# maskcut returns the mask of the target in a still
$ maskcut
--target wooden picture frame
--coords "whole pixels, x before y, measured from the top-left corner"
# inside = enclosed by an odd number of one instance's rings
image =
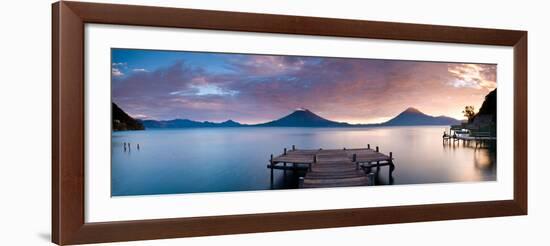
[[[355,20],[229,12],[170,8],[71,2],[62,1],[52,4],[52,17],[52,241],[60,245],[169,238],[260,232],[368,225],[520,215],[527,215],[527,31],[520,31],[411,24]],[[114,222],[86,223],[84,217],[84,142],[85,135],[84,74],[84,23],[92,23],[236,31],[362,38],[508,46],[514,49],[514,144],[515,148],[513,164],[514,187],[513,200],[364,208],[240,215],[218,216]]]

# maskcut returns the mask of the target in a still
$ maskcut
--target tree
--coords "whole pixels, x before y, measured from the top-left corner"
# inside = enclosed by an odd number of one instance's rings
[[[468,123],[471,123],[475,115],[475,111],[473,106],[465,106],[465,108],[462,112],[467,119],[468,119]]]

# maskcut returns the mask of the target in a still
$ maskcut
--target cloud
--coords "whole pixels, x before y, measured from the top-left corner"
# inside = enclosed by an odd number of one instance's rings
[[[470,64],[454,64],[448,66],[448,71],[454,79],[448,82],[452,85],[459,88],[464,87],[470,88],[492,90],[497,87],[496,80],[496,65]]]
[[[112,63],[112,69],[116,69],[121,72],[122,72],[123,68],[124,70],[128,69],[128,64],[125,62],[116,62]]]
[[[185,90],[171,92],[169,93],[170,95],[191,96],[195,95],[197,96],[218,95],[230,95],[232,96],[238,94],[238,92],[233,90],[221,88],[215,85],[211,85],[205,84],[207,85],[191,85],[189,89]]]
[[[128,74],[128,76],[120,81],[115,85],[113,85],[113,92],[115,96],[120,97],[140,99],[144,97],[151,97],[153,98],[165,96],[170,92],[188,89],[193,78],[199,76],[199,70],[191,68],[182,62],[177,62],[169,66],[164,67],[148,73],[140,72]]]
[[[125,62],[115,62],[113,63],[112,64],[112,71],[111,73],[113,77],[121,77],[125,75],[125,74],[123,71],[123,69],[127,69],[127,63]]]
[[[131,70],[134,72],[150,72],[146,69],[142,68],[135,68]]]
[[[113,67],[112,70],[112,76],[116,77],[120,77],[125,75],[124,74],[120,69]]]
[[[301,57],[289,56],[261,55],[238,55],[229,60],[228,66],[236,72],[259,76],[270,76],[290,73],[298,71],[302,69],[306,62],[306,60]]]
[[[125,62],[120,62],[116,63],[112,63],[113,68],[114,67],[118,67],[122,66],[123,67],[127,67],[127,63]]]
[[[149,117],[149,116],[142,114],[134,114],[136,115],[131,115],[133,118],[138,119],[145,120],[143,119],[148,119]]]

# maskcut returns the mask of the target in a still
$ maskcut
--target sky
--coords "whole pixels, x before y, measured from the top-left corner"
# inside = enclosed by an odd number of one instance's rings
[[[379,123],[390,119],[409,107],[414,107],[427,114],[435,116],[443,115],[463,119],[462,111],[466,105],[472,105],[477,111],[488,93],[496,88],[496,64],[479,64],[344,58],[267,55],[121,49],[112,49],[112,101],[134,118],[162,120],[181,119],[218,122],[230,120],[248,124],[262,123],[280,118],[299,108],[305,108],[329,120],[352,123]]]

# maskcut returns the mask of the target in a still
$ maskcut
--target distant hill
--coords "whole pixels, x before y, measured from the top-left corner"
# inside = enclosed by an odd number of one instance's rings
[[[314,113],[307,109],[298,109],[288,115],[276,120],[264,123],[252,125],[243,124],[230,120],[218,123],[206,121],[202,122],[185,119],[163,120],[164,121],[152,120],[145,120],[141,121],[146,128],[190,128],[213,127],[364,127],[387,126],[402,126],[425,125],[450,125],[459,124],[461,121],[445,116],[438,116],[436,117],[425,114],[412,107],[407,109],[392,119],[386,122],[377,124],[351,124],[343,122],[332,121],[324,118]]]
[[[153,120],[143,120],[142,122],[145,128],[190,128],[213,127],[234,127],[245,126],[237,122],[230,120],[225,121],[220,123],[211,122],[207,121],[202,122],[185,119],[176,119],[172,120],[161,121]]]
[[[423,113],[417,109],[412,107],[410,107],[395,117],[388,121],[381,124],[381,125],[386,126],[401,126],[424,125],[451,125],[460,124],[459,120],[450,117],[444,116],[431,116]]]
[[[135,130],[143,130],[145,129],[142,123],[136,120],[130,116],[120,108],[114,103],[112,103],[112,128],[114,131]]]
[[[261,124],[254,125],[254,126],[273,127],[340,127],[351,126],[350,124],[346,123],[337,122],[328,120],[306,109],[297,109],[292,113],[277,120]]]

